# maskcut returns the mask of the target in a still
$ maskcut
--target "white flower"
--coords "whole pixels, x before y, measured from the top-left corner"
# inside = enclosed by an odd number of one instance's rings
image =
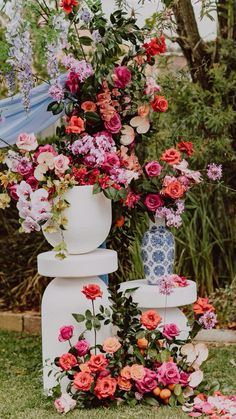
[[[193,388],[195,388],[202,382],[203,378],[203,372],[200,370],[198,370],[190,374],[189,379],[189,386]]]
[[[27,182],[23,181],[22,180],[18,186],[17,184],[16,191],[16,192],[20,200],[25,201],[27,201],[29,198],[32,192],[32,188],[31,187]]]
[[[124,125],[121,131],[121,135],[122,134],[120,139],[120,143],[124,145],[128,145],[132,143],[134,141],[135,135],[134,129],[128,125]]]

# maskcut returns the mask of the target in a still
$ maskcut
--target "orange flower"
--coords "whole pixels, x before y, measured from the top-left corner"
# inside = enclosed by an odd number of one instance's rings
[[[185,191],[185,187],[178,181],[177,180],[169,183],[162,191],[163,194],[170,197],[174,199],[178,199],[182,197]]]
[[[131,377],[131,367],[129,365],[125,366],[125,367],[121,369],[120,373],[121,377],[127,379],[125,380],[129,380]]]
[[[103,350],[108,353],[112,354],[119,350],[121,348],[121,344],[116,337],[110,337],[105,340],[103,344]]]
[[[138,56],[134,57],[134,62],[135,60],[137,64],[141,66],[143,64],[144,64],[145,61],[143,56],[141,55],[136,55]]]
[[[158,112],[166,112],[168,108],[168,102],[164,96],[161,96],[157,95],[150,104],[153,110],[153,111]]]
[[[96,104],[92,101],[86,101],[82,103],[81,108],[86,112],[95,112],[96,110]]]
[[[100,354],[98,355],[92,355],[89,361],[88,362],[88,366],[91,371],[91,372],[95,373],[95,372],[104,370],[105,369],[107,365],[107,361],[104,355]]]
[[[143,366],[144,365],[134,364],[131,367],[130,371],[131,377],[134,380],[142,380],[145,374],[145,370]]]
[[[156,328],[159,324],[161,320],[161,318],[157,311],[153,310],[149,310],[145,312],[144,312],[141,317],[140,320],[141,324],[147,328],[149,330],[155,330]]]
[[[208,311],[214,311],[215,309],[212,304],[209,304],[209,302],[208,298],[202,298],[200,296],[196,302],[193,306],[193,311],[194,309],[195,314],[202,314]]]
[[[66,371],[71,369],[71,368],[77,364],[77,360],[75,356],[70,353],[64,353],[59,359],[59,364],[62,369]]]
[[[83,286],[82,294],[83,293],[86,297],[87,299],[94,300],[99,297],[102,297],[102,291],[99,285],[95,284],[90,284]]]
[[[148,340],[145,338],[141,338],[137,340],[137,346],[141,349],[146,349],[148,346]]]
[[[115,225],[120,228],[124,225],[125,221],[125,217],[122,215],[116,220]]]
[[[149,107],[148,105],[143,105],[139,107],[138,108],[138,115],[143,118],[145,118],[149,113],[150,108]]]
[[[85,130],[84,122],[80,117],[72,116],[69,121],[69,125],[66,128],[66,132],[69,133],[74,133],[78,134]]]
[[[76,374],[75,373],[73,384],[73,388],[74,386],[77,390],[84,391],[89,391],[94,380],[91,374],[87,372],[80,372]]]
[[[123,377],[119,376],[118,379],[118,385],[120,389],[126,391],[130,391],[132,386],[131,381]]]
[[[162,154],[161,159],[163,161],[167,162],[167,163],[172,165],[177,164],[180,162],[181,158],[181,153],[177,150],[175,148],[172,148],[168,149]]]
[[[101,379],[98,378],[94,391],[94,392],[98,399],[103,399],[105,398],[114,396],[114,394],[116,390],[117,383],[115,379],[108,376],[109,377],[99,378]]]

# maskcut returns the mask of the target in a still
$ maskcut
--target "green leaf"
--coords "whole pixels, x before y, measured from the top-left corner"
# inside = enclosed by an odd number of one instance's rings
[[[85,316],[80,314],[72,313],[72,315],[77,322],[81,322],[85,321]]]
[[[87,320],[85,324],[86,329],[88,330],[92,330],[92,321],[91,320]]]
[[[153,348],[149,348],[148,351],[148,356],[153,359],[157,359],[156,358],[158,354],[157,350]]]
[[[85,115],[85,118],[88,122],[95,123],[95,124],[100,122],[100,116],[95,112],[94,112],[88,111],[90,112],[85,112],[84,117]]]
[[[48,111],[50,111],[54,114],[52,115],[56,115],[62,112],[64,108],[64,102],[60,101],[62,102],[53,102],[48,105],[47,110]]]
[[[177,402],[176,398],[173,394],[172,392],[170,399],[169,400],[169,404],[171,407],[175,407],[177,403],[175,402]]]
[[[155,398],[151,397],[145,397],[143,400],[145,404],[149,405],[150,406],[159,406],[159,403]]]
[[[145,363],[145,362],[144,358],[140,352],[138,348],[134,348],[133,354],[134,352],[134,354],[137,358],[142,364],[143,366]]]
[[[93,40],[89,37],[85,36],[81,36],[80,38],[79,36],[79,40],[82,45],[86,46],[90,46],[92,44]]]
[[[145,333],[147,333],[143,330],[144,331],[139,331],[136,335],[136,339],[141,339],[145,337]]]
[[[180,396],[182,392],[182,388],[180,384],[176,384],[174,387],[174,393],[176,396]]]
[[[161,354],[161,361],[163,362],[167,362],[169,359],[171,354],[169,350],[166,349],[162,351]]]
[[[100,330],[101,326],[100,321],[96,318],[94,318],[93,323],[93,325],[94,329],[99,330]]]
[[[86,319],[90,320],[94,317],[93,316],[90,310],[87,310],[86,309],[85,314]]]
[[[65,107],[65,112],[67,116],[70,116],[72,113],[74,109],[74,104],[70,102],[71,103],[67,103]]]
[[[184,394],[181,394],[178,396],[177,397],[178,402],[182,405],[185,403],[185,399],[183,395]]]
[[[102,192],[102,189],[100,185],[98,184],[94,184],[93,189],[93,194],[96,194]]]

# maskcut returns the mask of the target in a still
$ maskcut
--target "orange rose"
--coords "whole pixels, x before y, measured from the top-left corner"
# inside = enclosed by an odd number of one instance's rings
[[[79,364],[79,367],[82,372],[90,372],[90,368],[88,366],[88,362],[84,363]]]
[[[171,182],[162,190],[163,194],[170,197],[170,198],[177,199],[182,197],[185,192],[185,188],[180,182],[176,180]]]
[[[131,377],[131,367],[129,365],[125,366],[125,367],[121,369],[120,373],[121,377],[127,379],[125,380],[129,380]]]
[[[105,340],[103,344],[103,350],[108,353],[112,354],[119,350],[121,348],[121,344],[116,337],[110,337]]]
[[[139,107],[138,108],[138,114],[141,118],[145,118],[149,113],[149,111],[150,109],[148,105],[143,105]]]
[[[72,116],[69,121],[69,124],[66,128],[66,132],[69,133],[74,133],[78,134],[85,130],[84,121],[80,117]]]
[[[141,324],[147,328],[149,330],[153,330],[157,327],[161,320],[161,318],[157,311],[153,310],[149,310],[145,312],[144,312],[141,317],[140,320]]]
[[[120,228],[124,225],[125,221],[125,217],[122,215],[116,220],[115,225]]]
[[[83,102],[81,106],[82,110],[84,110],[86,112],[95,112],[96,110],[96,104],[92,101],[87,101]]]
[[[169,148],[171,149],[167,149],[162,155],[160,159],[163,161],[167,162],[167,163],[172,165],[177,164],[180,162],[181,158],[181,153],[177,150],[174,148]]]
[[[95,373],[95,372],[104,370],[105,369],[107,365],[107,361],[104,355],[100,354],[98,355],[92,355],[89,361],[88,362],[88,366],[91,371],[91,372]]]
[[[143,366],[144,365],[134,364],[131,367],[130,374],[131,372],[131,378],[134,380],[142,380],[142,378],[143,378],[145,374],[145,370]]]
[[[118,378],[118,385],[120,389],[126,391],[130,391],[132,386],[131,382],[125,378],[120,376]]]
[[[64,353],[59,359],[59,364],[62,369],[67,371],[68,370],[69,370],[74,366],[77,364],[77,360],[75,356],[70,353]]]
[[[148,340],[145,338],[141,338],[137,340],[137,346],[141,349],[146,349],[148,346]]]
[[[87,299],[94,300],[99,297],[102,297],[102,291],[99,285],[95,284],[89,284],[83,287],[82,293],[86,296]]]
[[[94,379],[90,373],[86,372],[80,372],[74,375],[73,387],[81,391],[89,391],[94,380]]]
[[[108,376],[109,377],[106,377],[98,379],[95,387],[94,392],[98,399],[103,399],[105,398],[114,396],[114,394],[116,390],[117,383],[115,379]]]
[[[150,103],[152,107],[153,111],[158,112],[166,112],[166,111],[168,108],[168,103],[164,96],[160,96],[158,95],[156,96],[155,96],[154,100]]]
[[[202,298],[200,296],[196,302],[193,306],[193,311],[194,309],[195,314],[202,314],[208,311],[214,311],[215,309],[212,304],[209,304],[209,302],[208,298]]]

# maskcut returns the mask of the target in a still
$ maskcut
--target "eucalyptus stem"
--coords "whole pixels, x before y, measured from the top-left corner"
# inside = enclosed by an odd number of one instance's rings
[[[95,328],[94,326],[94,331],[95,345],[94,344],[95,348],[95,354],[96,356],[96,352],[97,338],[97,333]],[[92,306],[93,316],[95,319],[95,311],[94,302],[92,299]]]

